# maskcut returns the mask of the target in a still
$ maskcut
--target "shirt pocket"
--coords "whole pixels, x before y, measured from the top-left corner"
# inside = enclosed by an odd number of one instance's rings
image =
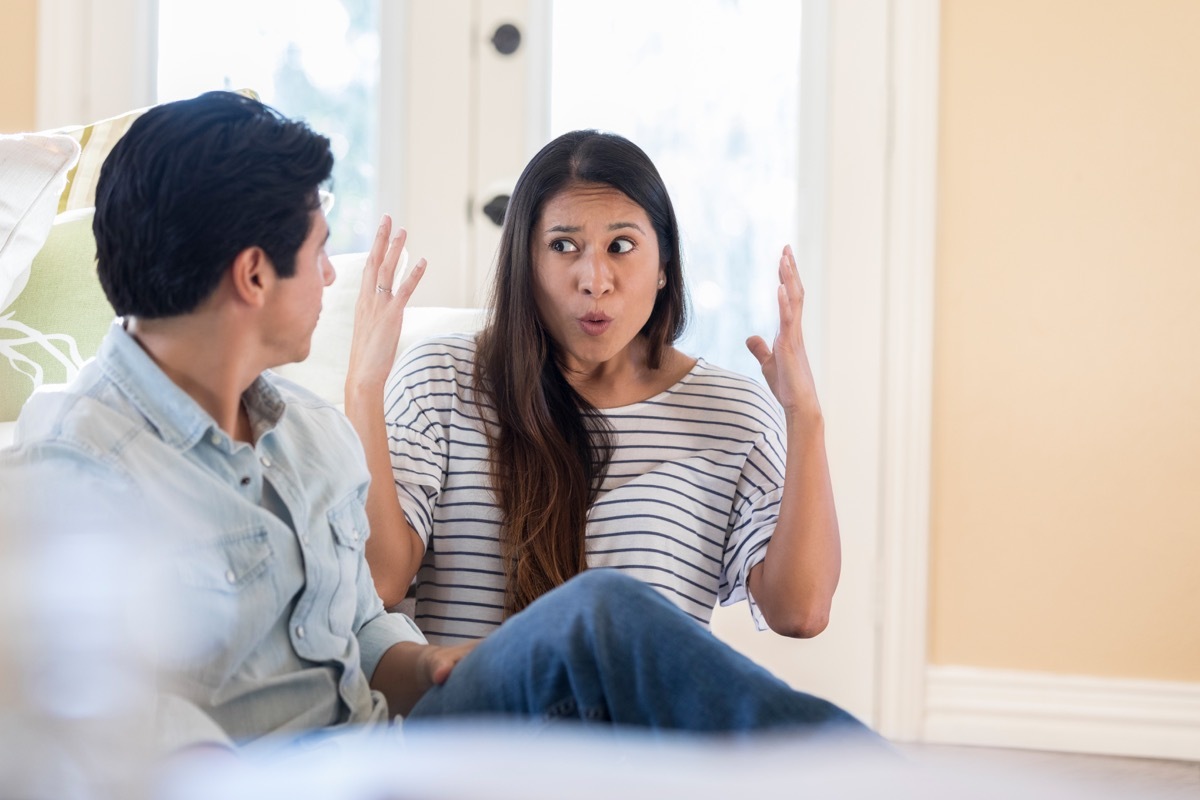
[[[179,579],[180,624],[174,627],[181,632],[181,654],[192,666],[187,671],[206,686],[217,687],[226,683],[260,643],[277,616],[278,603],[272,573],[275,556],[265,527],[253,525],[208,541],[193,544],[178,553],[175,572]]]
[[[360,572],[365,565],[363,549],[368,535],[369,528],[364,506],[357,492],[330,510],[327,515],[332,534],[338,575],[335,589],[330,600],[329,619],[330,628],[336,635],[347,636],[352,632],[358,606],[359,593],[358,586]]]
[[[180,560],[179,569],[180,576],[184,583],[195,588],[219,592],[223,594],[237,594],[267,572],[274,554],[265,527],[257,526],[190,547]]]

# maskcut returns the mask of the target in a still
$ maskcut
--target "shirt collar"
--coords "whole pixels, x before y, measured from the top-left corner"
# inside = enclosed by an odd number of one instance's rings
[[[108,332],[97,353],[97,362],[104,372],[156,430],[163,442],[182,449],[188,449],[209,432],[218,429],[216,422],[199,404],[168,377],[124,328],[122,320],[118,318]],[[242,395],[257,440],[275,426],[284,413],[286,405],[278,390],[261,374]]]

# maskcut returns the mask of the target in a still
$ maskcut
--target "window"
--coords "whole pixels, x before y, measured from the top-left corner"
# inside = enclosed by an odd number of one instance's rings
[[[375,228],[376,164],[378,152],[377,113],[380,77],[380,41],[377,0],[221,0],[158,0],[157,102],[181,99],[214,89],[254,89],[264,101],[288,116],[303,118],[316,130],[330,138],[335,159],[332,189],[337,199],[330,217],[332,252],[363,251],[369,247]]]

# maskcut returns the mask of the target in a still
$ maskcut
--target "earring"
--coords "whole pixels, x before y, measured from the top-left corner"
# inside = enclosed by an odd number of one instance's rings
[[[658,288],[661,288],[660,289],[664,287],[666,282],[665,278],[661,278],[658,282]]]

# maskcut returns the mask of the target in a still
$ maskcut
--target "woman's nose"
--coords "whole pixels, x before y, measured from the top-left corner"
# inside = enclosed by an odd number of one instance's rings
[[[583,273],[580,286],[582,292],[589,295],[603,295],[613,290],[612,271],[608,262],[603,256],[594,256],[583,264]]]

